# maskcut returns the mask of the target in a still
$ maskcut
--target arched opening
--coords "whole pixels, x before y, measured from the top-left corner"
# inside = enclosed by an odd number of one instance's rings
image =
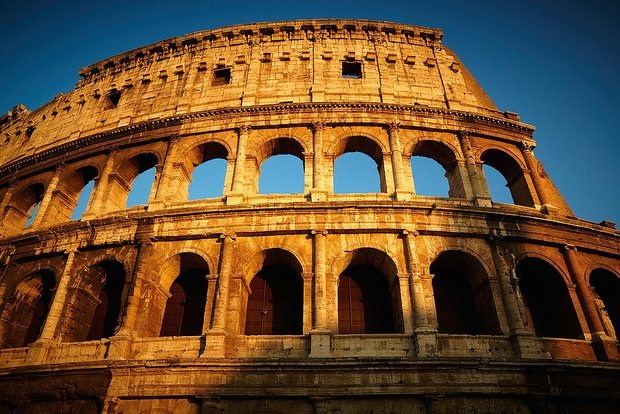
[[[596,269],[591,272],[589,280],[594,294],[605,330],[608,336],[618,339],[620,332],[620,278],[616,275],[609,271],[604,269]]]
[[[88,340],[95,340],[110,337],[114,335],[119,322],[119,318],[121,314],[122,301],[125,284],[125,272],[123,266],[118,262],[110,260],[99,263],[96,267],[98,267],[97,272],[103,278],[99,281],[102,285],[98,295],[96,307],[90,313],[92,316],[88,332],[85,339]]]
[[[127,197],[127,208],[140,205],[147,205],[149,200],[150,193],[155,179],[156,169],[154,166],[142,172],[135,178],[131,185],[131,189]]]
[[[261,172],[259,178],[259,194],[288,194],[303,193],[304,189],[304,179],[303,162],[297,156],[282,154],[272,156],[263,162],[260,168]]]
[[[338,328],[340,334],[356,334],[393,333],[402,332],[402,310],[400,302],[400,291],[394,263],[385,253],[374,249],[364,248],[353,252],[350,263],[339,276],[338,293]]]
[[[461,251],[452,250],[441,253],[431,264],[430,271],[433,276],[432,282],[439,333],[478,335],[484,334],[489,335],[501,334],[495,303],[487,272],[479,261],[471,255]]]
[[[519,284],[530,328],[537,336],[576,339],[582,338],[582,331],[568,290],[563,278],[553,266],[541,259],[528,257],[520,261],[516,268],[516,274],[519,280]]]
[[[69,206],[72,211],[70,219],[75,220],[79,219],[86,210],[88,206],[94,187],[94,179],[97,177],[98,173],[97,169],[91,166],[87,166],[79,169],[72,175],[70,183],[69,182],[65,183],[70,200],[71,205]]]
[[[514,204],[532,207],[534,206],[534,202],[522,169],[516,160],[511,156],[501,150],[493,149],[487,149],[481,156],[481,161],[486,165],[498,171],[504,178],[506,185],[510,191],[511,197]],[[493,199],[502,199],[496,194],[490,193]],[[483,171],[489,169],[483,167]]]
[[[131,158],[119,164],[117,171],[109,176],[108,183],[108,193],[105,200],[107,204],[107,209],[111,211],[125,209],[132,206],[148,204],[149,199],[156,175],[156,167],[158,160],[154,153],[142,153]]]
[[[38,208],[45,192],[45,186],[41,183],[34,183],[14,195],[11,200],[9,207],[6,211],[2,225],[4,228],[4,234],[8,235],[20,233],[26,227],[31,225],[38,211]]]
[[[507,185],[506,179],[504,177],[499,171],[485,163],[483,166],[483,173],[487,183],[488,189],[493,201],[496,202],[508,204],[514,204],[511,192]]]
[[[261,194],[279,194],[304,193],[304,149],[300,143],[296,140],[291,138],[276,138],[266,142],[259,148],[256,157],[257,163],[260,164],[258,180],[258,192]]]
[[[16,286],[14,295],[8,299],[2,313],[2,319],[7,326],[4,343],[4,347],[13,347],[26,346],[38,339],[47,317],[53,296],[53,292],[56,281],[53,272],[46,270],[41,270],[28,276]]]
[[[449,186],[445,176],[445,171],[441,165],[432,159],[420,156],[413,156],[411,159],[411,163],[412,173],[415,178],[416,195],[443,197],[449,197]]]
[[[82,213],[86,210],[92,191],[95,177],[98,175],[98,169],[92,166],[83,166],[67,173],[61,175],[58,185],[52,196],[42,219],[42,223],[49,225],[66,222],[70,220],[75,220],[80,218]]]
[[[187,161],[191,162],[191,181],[189,182],[188,199],[191,200],[221,197],[224,190],[226,172],[228,165],[227,159],[228,153],[227,149],[221,144],[216,142],[207,142],[196,147],[188,154]]]
[[[464,198],[465,195],[456,157],[453,151],[446,145],[436,141],[422,140],[416,144],[410,161],[417,195]]]
[[[189,185],[189,200],[222,197],[226,172],[228,162],[224,159],[212,159],[197,166],[192,173],[192,179]]]
[[[334,193],[338,194],[353,193],[369,193],[386,192],[387,188],[384,171],[382,149],[376,142],[366,137],[356,136],[347,138],[340,143],[340,147],[336,149],[334,167]]]
[[[245,335],[301,335],[303,330],[303,288],[300,264],[292,254],[282,249],[269,249],[263,253],[262,265],[250,283],[250,292],[247,303],[245,330]]]
[[[174,268],[174,273],[179,274],[170,286],[169,293],[170,295],[166,302],[159,336],[200,336],[203,332],[203,327],[208,285],[206,277],[209,273],[209,269],[204,259],[193,253],[181,253],[170,260],[164,267],[166,273]]]

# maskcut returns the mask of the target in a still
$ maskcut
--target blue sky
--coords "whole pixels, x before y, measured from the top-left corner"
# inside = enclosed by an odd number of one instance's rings
[[[523,121],[536,126],[535,138],[538,144],[535,153],[578,217],[598,222],[605,219],[620,223],[620,192],[618,182],[620,178],[620,129],[616,122],[616,98],[620,96],[620,83],[617,75],[620,65],[620,6],[614,0],[568,1],[364,1],[211,1],[124,1],[110,0],[101,2],[39,1],[12,2],[0,0],[0,35],[4,42],[0,70],[0,112],[5,113],[19,102],[34,110],[58,94],[71,90],[77,81],[79,68],[117,54],[167,38],[233,24],[318,17],[359,18],[391,21],[444,29],[444,44],[455,51],[501,110],[509,110],[519,113]]]

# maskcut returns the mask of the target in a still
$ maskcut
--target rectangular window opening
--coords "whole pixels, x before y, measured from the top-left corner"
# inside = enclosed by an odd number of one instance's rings
[[[356,61],[342,61],[342,77],[350,79],[362,79],[362,62]]]
[[[229,84],[231,80],[231,69],[229,68],[218,68],[213,71],[214,77],[212,82],[212,86]]]
[[[106,95],[105,109],[110,109],[115,108],[118,106],[121,96],[122,92],[120,90],[114,89],[113,89]]]

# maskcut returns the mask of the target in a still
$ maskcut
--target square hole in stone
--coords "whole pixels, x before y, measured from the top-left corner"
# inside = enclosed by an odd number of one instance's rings
[[[362,79],[362,62],[354,61],[342,61],[342,77],[352,79]]]

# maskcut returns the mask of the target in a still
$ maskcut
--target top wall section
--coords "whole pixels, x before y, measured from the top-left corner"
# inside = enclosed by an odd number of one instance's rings
[[[26,111],[1,120],[0,165],[39,153],[69,141],[143,122],[164,119],[178,115],[224,108],[289,103],[324,102],[355,102],[412,105],[463,111],[499,116],[495,106],[454,54],[442,46],[440,30],[382,22],[338,20],[305,20],[299,21],[243,25],[196,33],[163,41],[110,58],[80,70],[81,79],[74,90],[55,99],[32,113]]]

